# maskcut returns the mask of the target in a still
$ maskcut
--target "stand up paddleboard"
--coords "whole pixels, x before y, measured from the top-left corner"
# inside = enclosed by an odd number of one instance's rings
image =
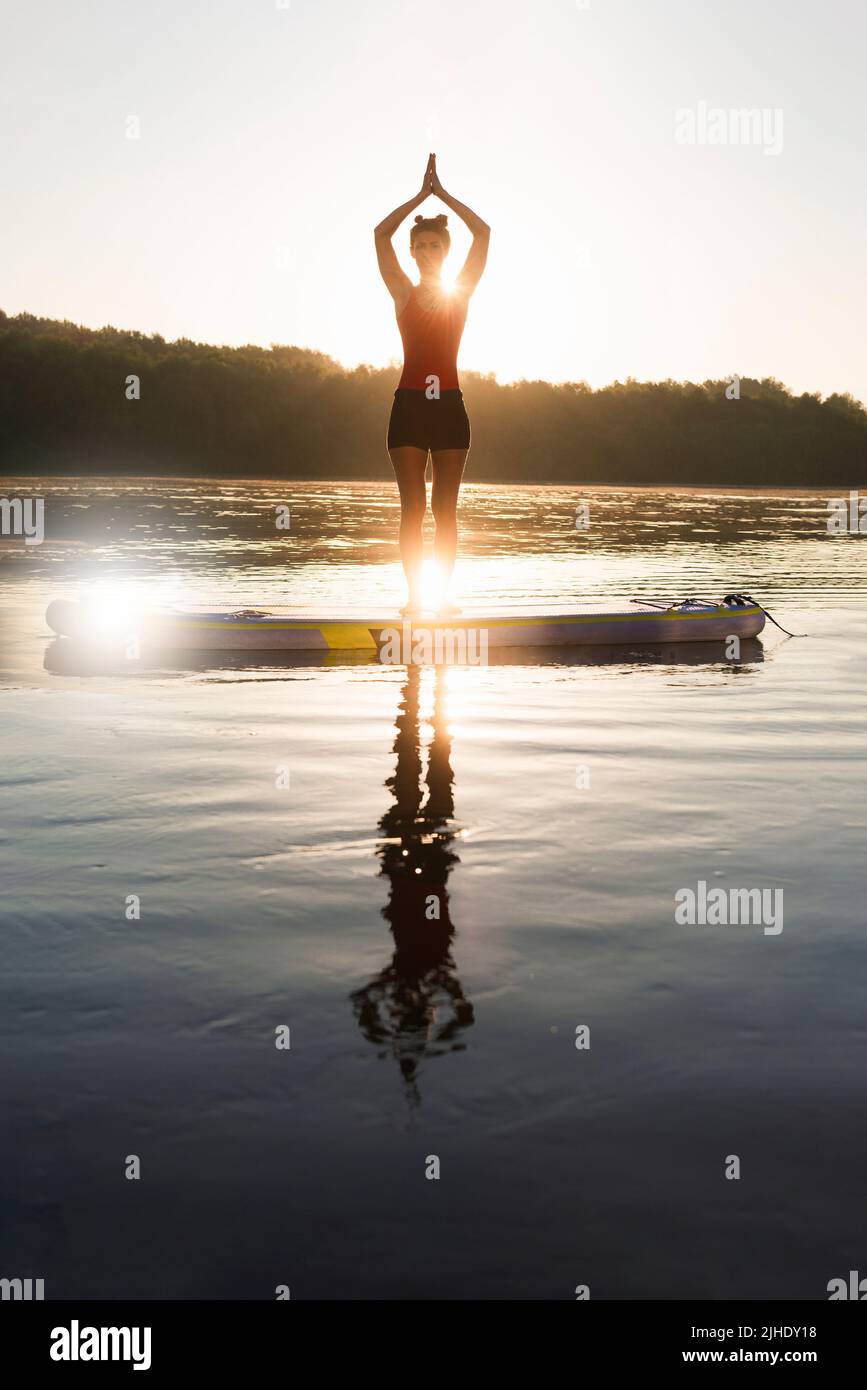
[[[126,615],[107,613],[96,603],[56,600],[47,607],[46,623],[60,637],[93,642],[137,639],[143,645],[157,649],[213,651],[236,650],[356,651],[402,661],[401,651],[427,641],[435,645],[485,644],[485,648],[520,648],[534,646],[635,645],[723,641],[732,636],[744,639],[756,637],[765,625],[765,610],[751,598],[731,594],[717,604],[695,599],[672,605],[638,602],[619,606],[583,605],[566,614],[466,613],[445,620],[434,617],[324,617],[286,611],[249,609],[238,611],[155,610]]]

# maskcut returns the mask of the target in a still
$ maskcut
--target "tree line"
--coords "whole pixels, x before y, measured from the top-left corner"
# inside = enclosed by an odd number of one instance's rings
[[[26,314],[8,316],[0,310],[0,470],[8,474],[33,472],[367,479],[392,476],[384,439],[397,371],[362,366],[349,370],[320,352],[291,346],[215,346],[106,327],[98,330]],[[666,484],[853,486],[864,480],[867,457],[867,410],[849,394],[790,393],[778,380],[618,382],[597,390],[582,382],[521,381],[503,386],[491,376],[462,372],[462,387],[474,430],[469,475],[475,480]]]

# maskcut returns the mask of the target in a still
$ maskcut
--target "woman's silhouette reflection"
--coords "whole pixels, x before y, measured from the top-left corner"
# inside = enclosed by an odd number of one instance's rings
[[[424,779],[418,708],[426,670],[410,665],[401,694],[394,747],[397,758],[394,775],[385,781],[395,800],[378,824],[385,838],[377,848],[382,874],[389,878],[389,899],[382,911],[394,937],[394,952],[390,964],[350,997],[363,1035],[397,1060],[411,1100],[418,1102],[417,1073],[422,1059],[462,1048],[461,1033],[474,1022],[473,1006],[464,996],[451,954],[454,927],[450,915],[447,878],[459,858],[452,846],[460,830],[453,821],[453,774],[450,762],[451,742],[447,717],[447,669],[438,667],[434,676],[432,736],[428,752],[427,774]]]

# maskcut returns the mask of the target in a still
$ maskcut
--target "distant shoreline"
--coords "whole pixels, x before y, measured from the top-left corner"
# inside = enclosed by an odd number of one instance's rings
[[[397,377],[394,368],[345,368],[323,353],[290,346],[229,348],[114,329],[95,330],[26,314],[9,317],[0,309],[0,476],[87,476],[335,482],[383,482],[393,478],[385,434]],[[856,488],[867,474],[867,411],[850,394],[792,394],[780,381],[737,376],[703,383],[629,380],[593,390],[584,381],[499,383],[492,377],[462,371],[460,379],[473,431],[466,482],[584,487],[743,488]],[[256,473],[244,474],[245,459]]]
[[[567,488],[584,488],[595,491],[687,491],[691,493],[734,494],[814,495],[830,488],[852,487],[857,488],[859,484],[739,484],[704,482],[697,484],[681,482],[642,483],[629,481],[604,483],[585,480],[541,479],[533,480],[472,478],[469,464],[463,487],[520,488],[530,487]],[[302,484],[346,484],[381,487],[395,481],[388,478],[302,475],[188,474],[65,473],[50,471],[38,471],[7,473],[0,470],[3,484],[36,479],[68,482],[179,483],[221,482],[251,486],[285,483]],[[861,486],[867,494],[867,463],[865,463],[865,477]]]

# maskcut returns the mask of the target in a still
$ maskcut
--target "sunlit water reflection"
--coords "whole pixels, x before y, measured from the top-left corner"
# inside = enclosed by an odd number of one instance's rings
[[[570,600],[751,591],[804,640],[788,640],[771,625],[735,665],[714,649],[534,655],[479,669],[409,670],[338,656],[319,666],[205,657],[118,671],[72,664],[41,622],[46,601],[96,584],[168,600],[380,610],[401,600],[394,491],[380,485],[51,480],[35,489],[49,501],[46,544],[3,543],[2,761],[4,1198],[0,1271],[46,1277],[48,1297],[270,1297],[281,1282],[297,1297],[569,1297],[580,1282],[596,1297],[824,1297],[827,1280],[862,1264],[867,1226],[861,1198],[867,1131],[862,1102],[867,1010],[863,932],[865,589],[861,537],[829,538],[823,495],[468,487],[458,592],[464,603],[568,606]],[[676,926],[673,894],[696,882],[784,889],[785,930]],[[123,1180],[128,1153],[142,1156],[142,1183]],[[275,507],[291,506],[291,531],[275,531]],[[575,507],[590,503],[590,531],[575,531]],[[742,1160],[741,1181],[724,1180],[728,1154]],[[591,1026],[590,1051],[574,1048],[577,1025]],[[125,919],[128,895],[141,897],[141,921]],[[429,1154],[441,1160],[439,1183],[423,1176]],[[286,1024],[292,1048],[275,1049],[275,1029]],[[7,479],[7,496],[37,486]]]

